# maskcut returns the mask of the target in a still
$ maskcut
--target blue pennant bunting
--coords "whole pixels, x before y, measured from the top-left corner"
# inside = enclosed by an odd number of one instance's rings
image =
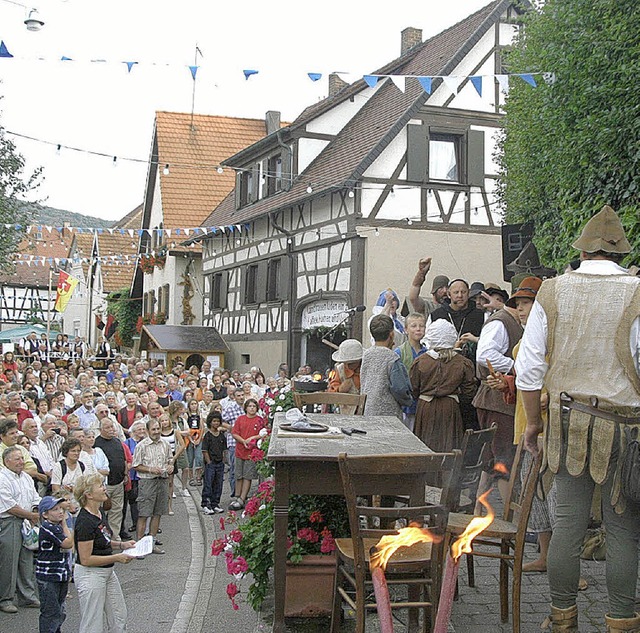
[[[144,232],[142,229],[138,229],[137,231],[137,235],[141,238]]]
[[[519,76],[527,83],[533,87],[537,87],[537,84],[532,74],[520,74],[517,76]]]
[[[13,56],[8,50],[4,42],[5,41],[0,41],[0,58],[12,58]]]
[[[128,73],[130,73],[133,66],[139,63],[137,62],[126,61],[122,63],[124,63],[127,65]]]
[[[417,78],[420,84],[425,91],[429,94],[431,94],[432,86],[432,77],[428,77],[424,76],[426,77],[419,77]]]
[[[309,78],[313,81],[315,82],[321,79],[322,78],[322,74],[320,73],[307,73]]]
[[[73,61],[73,59],[69,57],[65,56],[62,56],[61,59],[61,61]]]
[[[367,85],[372,88],[375,87],[378,82],[379,78],[378,76],[370,75],[364,75],[363,78]]]
[[[470,76],[469,79],[472,84],[476,90],[480,97],[482,97],[482,77],[480,76]]]
[[[191,72],[193,80],[195,81],[197,72],[199,67],[197,66],[189,66],[189,68]]]
[[[244,75],[246,80],[248,80],[250,76],[257,74],[258,74],[259,71],[256,70],[246,69],[242,71]]]

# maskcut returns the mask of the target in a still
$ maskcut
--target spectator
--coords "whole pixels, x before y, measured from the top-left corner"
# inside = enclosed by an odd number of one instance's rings
[[[128,503],[131,518],[131,526],[126,530],[131,533],[137,533],[137,523],[139,515],[137,504],[137,500],[139,491],[139,475],[134,466],[129,471],[129,479],[131,483],[131,489],[125,492],[125,507],[123,511],[123,521],[126,521],[126,508]],[[130,436],[125,442],[133,456],[135,457],[135,449],[138,443],[147,436],[147,431],[146,424],[140,420],[133,423],[130,429]]]
[[[230,493],[233,497],[236,488],[235,473],[235,465],[236,441],[231,430],[237,419],[244,414],[243,403],[244,405],[244,397],[241,390],[233,391],[232,401],[223,406],[222,413],[222,419],[225,426],[224,427],[227,432],[227,446],[229,465],[229,473]]]
[[[220,413],[213,411],[206,418],[207,431],[204,436],[203,443],[203,458],[205,463],[204,482],[201,506],[205,514],[224,513],[220,503],[223,488],[224,470],[224,456],[227,449],[227,442],[224,429],[221,428],[222,422],[222,417]]]
[[[0,419],[0,456],[8,448],[16,446],[18,443],[19,434],[17,422],[14,419]],[[29,452],[23,447],[18,445],[17,448],[21,452],[23,460],[22,469],[28,475],[35,478],[37,475],[37,468]]]
[[[186,446],[181,433],[175,428],[170,419],[169,414],[164,413],[159,417],[161,439],[168,444],[171,450],[172,460],[172,468],[169,473],[168,485],[169,485],[168,497],[169,501],[168,506],[168,514],[173,515],[172,499],[175,497],[174,488],[174,477],[178,472],[178,460],[185,451]],[[190,496],[185,485],[182,492],[183,496]],[[147,429],[151,428],[147,425]]]

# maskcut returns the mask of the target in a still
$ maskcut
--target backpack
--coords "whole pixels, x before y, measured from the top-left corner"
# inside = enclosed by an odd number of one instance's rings
[[[640,442],[638,439],[638,427],[625,427],[624,432],[627,442],[626,448],[623,459],[621,478],[621,489],[623,494],[627,499],[636,503],[640,503]]]
[[[407,369],[399,356],[389,367],[389,381],[391,394],[399,405],[409,407],[413,402],[412,389]]]
[[[62,482],[68,470],[66,461],[65,459],[61,459],[59,463],[60,463],[61,467],[61,482]],[[78,461],[81,470],[81,474],[85,472],[85,466],[83,462],[82,461]]]

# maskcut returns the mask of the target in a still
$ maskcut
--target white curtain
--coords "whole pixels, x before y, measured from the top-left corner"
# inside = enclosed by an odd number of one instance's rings
[[[456,146],[454,141],[437,140],[431,140],[429,143],[429,178],[435,180],[444,180],[458,182],[459,178],[456,151]]]

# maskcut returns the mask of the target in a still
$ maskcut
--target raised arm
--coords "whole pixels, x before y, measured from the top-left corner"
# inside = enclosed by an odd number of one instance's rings
[[[408,298],[414,312],[425,313],[425,302],[420,296],[420,292],[431,266],[431,257],[419,259],[418,266],[418,270],[415,275],[408,293]]]

